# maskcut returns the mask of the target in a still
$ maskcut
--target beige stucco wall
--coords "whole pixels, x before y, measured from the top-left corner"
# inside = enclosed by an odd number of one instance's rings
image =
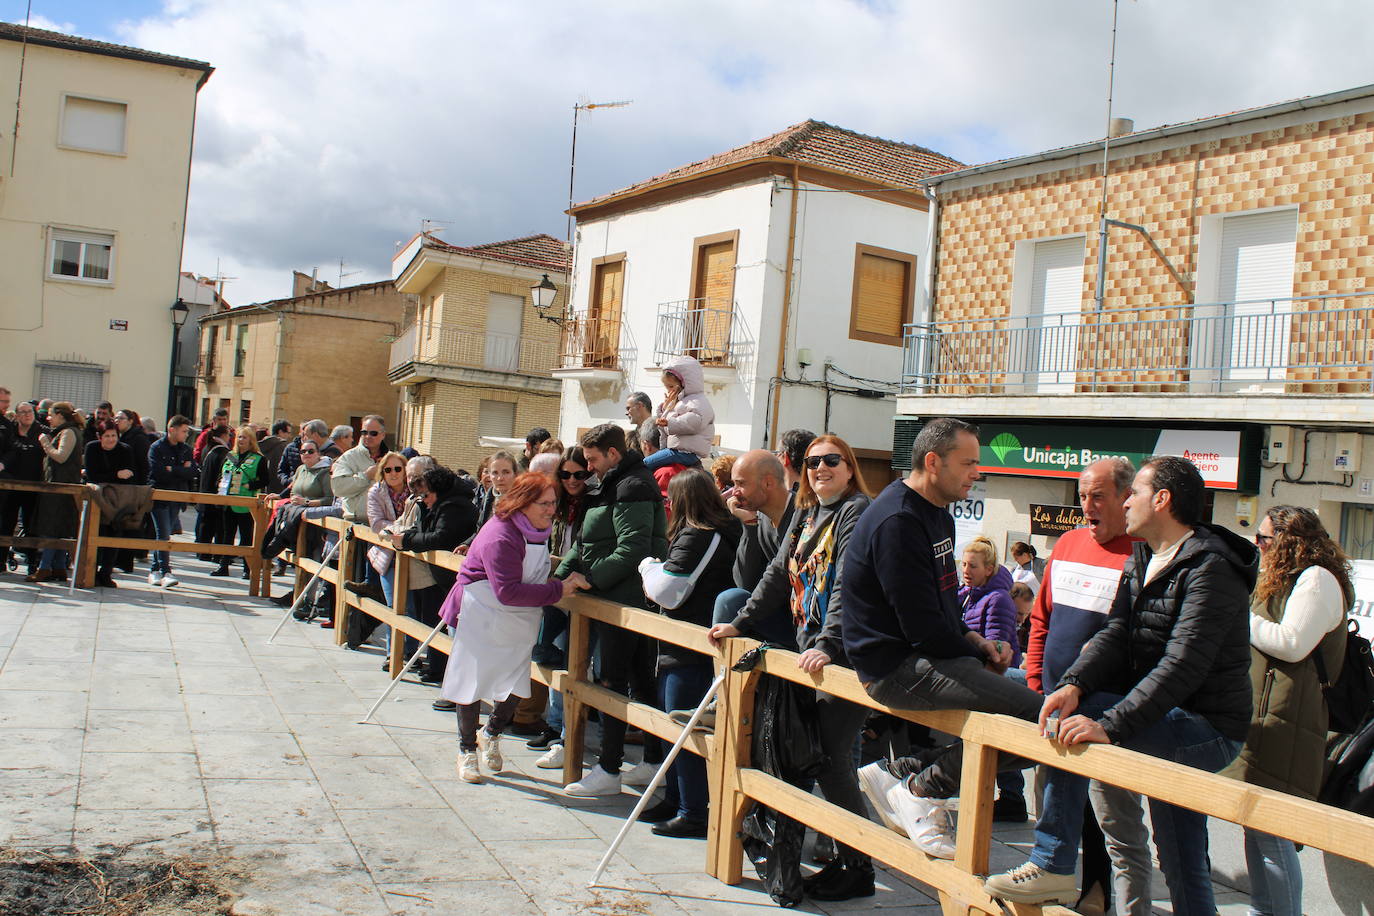
[[[166,403],[172,331],[169,310],[177,295],[197,82],[203,74],[199,71],[28,44],[25,64],[20,129],[12,177],[9,173],[11,122],[5,124],[0,145],[4,167],[0,190],[0,381],[26,399],[37,381],[34,361],[61,358],[108,365],[105,394],[117,407],[127,406],[161,420]],[[58,142],[63,93],[127,103],[126,154],[121,156],[59,148]],[[106,284],[48,278],[49,228],[53,226],[114,235],[113,281]],[[0,107],[14,113],[21,44],[4,40],[0,42]],[[110,330],[114,318],[128,321],[128,331]]]

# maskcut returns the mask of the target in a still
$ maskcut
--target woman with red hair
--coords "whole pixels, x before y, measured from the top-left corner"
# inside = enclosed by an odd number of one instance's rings
[[[577,572],[562,581],[550,578],[551,565],[548,541],[557,504],[554,480],[546,475],[527,472],[516,477],[503,491],[491,517],[473,539],[455,583],[440,612],[444,622],[454,628],[452,649],[443,680],[442,697],[457,703],[459,742],[458,776],[466,782],[480,782],[478,719],[481,699],[491,700],[495,706],[480,737],[481,761],[492,774],[501,771],[504,762],[500,750],[500,734],[511,721],[520,698],[528,697],[530,656],[546,606],[558,603],[576,590],[590,586]]]

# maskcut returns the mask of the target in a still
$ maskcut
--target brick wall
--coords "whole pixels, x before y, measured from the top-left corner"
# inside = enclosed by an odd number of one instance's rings
[[[1370,287],[1374,269],[1370,222],[1371,182],[1374,177],[1374,114],[1361,114],[1192,144],[1112,162],[1107,209],[1111,217],[1145,227],[1185,278],[1196,272],[1200,226],[1205,217],[1282,206],[1298,207],[1294,297],[1354,292]],[[987,319],[991,328],[1011,313],[1015,251],[1017,242],[1077,234],[1085,237],[1083,280],[1084,327],[1078,336],[1079,367],[1090,366],[1105,353],[1116,370],[1094,373],[1097,390],[1188,390],[1187,371],[1149,371],[1148,366],[1188,366],[1190,298],[1136,233],[1114,228],[1110,238],[1104,315],[1092,316],[1101,186],[1099,163],[942,194],[936,320]],[[1330,362],[1364,362],[1364,366],[1290,371],[1287,390],[1320,393],[1369,390],[1371,322],[1366,298],[1350,302],[1367,310],[1356,319],[1338,316],[1294,320],[1289,344],[1293,362],[1312,362],[1314,349]],[[969,340],[967,352],[949,355],[972,373],[996,372],[999,348]],[[1124,331],[1122,309],[1150,309],[1143,317],[1161,322],[1145,331]],[[1339,307],[1298,302],[1295,310]]]
[[[474,473],[481,460],[493,450],[479,446],[476,425],[480,400],[516,402],[514,436],[521,439],[530,428],[541,426],[553,430],[558,428],[560,397],[556,394],[539,394],[523,391],[432,381],[417,386],[414,403],[403,406],[402,430],[410,445],[422,453],[434,455],[440,462],[455,469],[464,468]]]

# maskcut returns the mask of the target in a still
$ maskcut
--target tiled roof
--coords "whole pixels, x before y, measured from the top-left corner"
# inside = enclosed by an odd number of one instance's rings
[[[0,39],[34,44],[166,65],[186,69],[200,70],[208,76],[215,69],[206,62],[163,54],[142,49],[74,36],[52,31],[28,27],[14,23],[0,22]]]
[[[472,246],[453,245],[426,233],[424,245],[475,257],[499,260],[550,271],[568,272],[571,265],[571,253],[565,242],[546,234],[542,234]]]
[[[914,190],[917,182],[924,178],[961,167],[962,163],[923,147],[865,135],[816,120],[807,120],[764,138],[664,173],[578,205],[582,207],[659,184],[762,158],[773,157],[844,172],[881,185]]]

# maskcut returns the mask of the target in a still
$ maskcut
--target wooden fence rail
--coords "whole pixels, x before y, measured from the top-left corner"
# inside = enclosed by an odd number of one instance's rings
[[[1374,819],[1110,745],[1063,746],[1039,735],[1035,725],[1006,716],[962,711],[917,712],[888,708],[869,698],[851,669],[829,665],[814,675],[797,668],[798,653],[770,648],[752,672],[734,672],[733,665],[758,642],[743,637],[723,641],[720,651],[710,645],[704,628],[584,595],[574,595],[560,604],[570,615],[568,666],[564,671],[531,665],[531,677],[564,694],[565,742],[564,784],[581,778],[587,712],[594,708],[671,742],[682,730],[666,713],[606,689],[588,679],[592,622],[619,627],[700,653],[727,667],[713,734],[693,734],[683,748],[707,759],[711,798],[705,871],[727,884],[739,883],[743,873],[742,820],[755,800],[934,887],[946,914],[1003,913],[1003,905],[981,890],[990,854],[997,754],[1003,751],[1364,863],[1374,863]],[[831,804],[751,766],[753,696],[762,675],[774,676],[959,737],[965,744],[955,859],[930,858],[896,832]],[[357,610],[422,639],[431,629],[404,616],[406,563],[398,569],[393,608],[337,589],[336,634],[342,643],[346,615]],[[462,557],[446,553],[401,552],[366,527],[330,519],[314,523],[346,537],[340,553],[373,543],[404,557],[458,570]],[[318,567],[297,554],[298,582]],[[1034,916],[1041,907],[1008,904],[1016,916]],[[392,675],[399,671],[402,640],[393,640]],[[452,644],[445,636],[431,643],[446,653]],[[344,554],[338,569],[350,569]]]

